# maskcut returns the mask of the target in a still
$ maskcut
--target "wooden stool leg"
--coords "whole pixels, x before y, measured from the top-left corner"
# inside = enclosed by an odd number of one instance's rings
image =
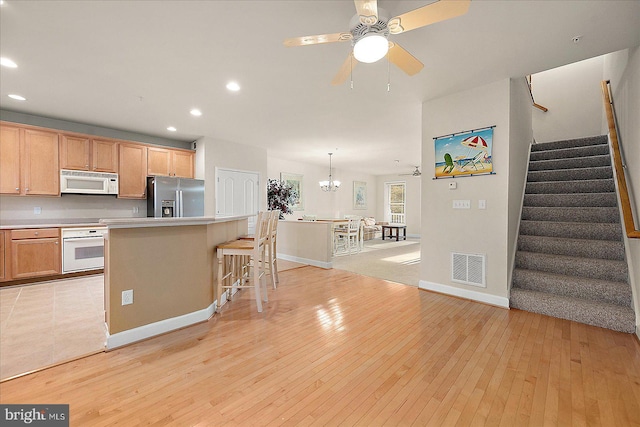
[[[255,257],[253,263],[252,280],[254,288],[257,307],[258,312],[262,312],[262,302],[260,286],[260,279],[259,268],[258,264],[259,260]]]

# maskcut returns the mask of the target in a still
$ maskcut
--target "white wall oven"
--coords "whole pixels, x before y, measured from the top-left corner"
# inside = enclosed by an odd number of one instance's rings
[[[63,228],[61,231],[63,246],[62,247],[62,272],[66,273],[83,271],[101,269],[104,267],[104,240],[103,236],[107,231],[106,227],[85,227],[81,228]]]

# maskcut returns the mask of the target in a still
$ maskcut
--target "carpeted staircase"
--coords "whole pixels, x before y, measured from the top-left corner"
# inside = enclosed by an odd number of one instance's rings
[[[629,333],[635,332],[635,319],[619,214],[607,137],[594,137],[538,144],[534,144],[531,151],[510,300],[511,307]]]

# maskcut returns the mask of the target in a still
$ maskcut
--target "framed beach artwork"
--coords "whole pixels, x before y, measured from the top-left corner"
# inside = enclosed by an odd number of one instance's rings
[[[493,138],[493,130],[494,126],[491,127],[458,133],[434,138],[435,154],[435,179],[441,178],[467,176],[471,176],[485,174],[493,174],[492,150]]]
[[[367,191],[366,182],[358,181],[353,181],[353,209],[367,209]]]
[[[304,210],[304,203],[303,180],[303,175],[298,174],[294,174],[281,172],[280,177],[281,181],[283,181],[288,184],[297,192],[298,196],[296,203],[292,207],[292,211],[300,211]]]

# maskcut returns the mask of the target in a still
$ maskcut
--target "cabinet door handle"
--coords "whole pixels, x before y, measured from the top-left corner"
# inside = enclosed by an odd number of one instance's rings
[[[57,241],[56,240],[55,245],[58,245],[60,243]]]
[[[15,191],[19,191],[19,187],[17,187],[16,186]]]
[[[38,234],[38,232],[35,232],[36,237]]]

